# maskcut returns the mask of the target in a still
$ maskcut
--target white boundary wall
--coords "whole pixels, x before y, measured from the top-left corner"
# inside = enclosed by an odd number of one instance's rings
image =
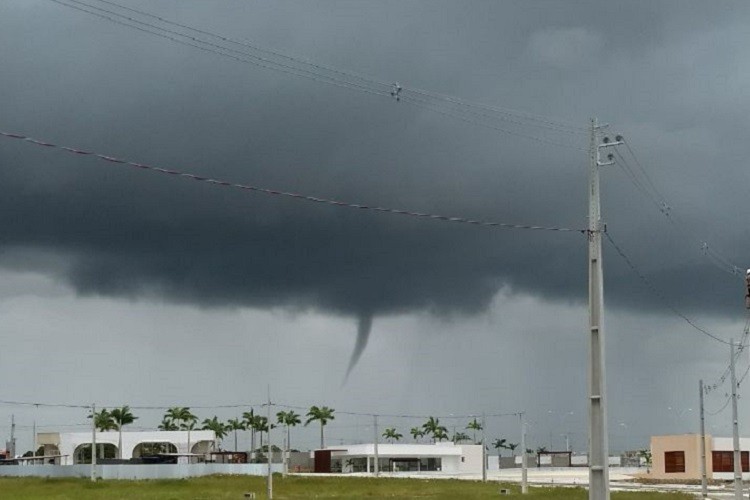
[[[127,479],[131,480],[152,479],[173,479],[223,474],[228,475],[248,475],[263,476],[267,474],[267,464],[261,464],[123,464],[121,465],[96,465],[97,476],[103,479]],[[91,473],[91,467],[88,463],[78,465],[12,465],[0,466],[0,477],[76,477],[89,478]],[[282,473],[282,464],[272,464],[272,471],[276,473]]]

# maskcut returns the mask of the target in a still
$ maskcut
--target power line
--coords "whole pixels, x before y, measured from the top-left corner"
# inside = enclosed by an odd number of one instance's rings
[[[537,142],[562,148],[578,151],[588,151],[583,147],[579,147],[563,142],[559,142],[545,138],[521,132],[513,131],[477,120],[454,112],[436,107],[427,101],[422,100],[408,96],[403,96],[401,100],[416,106],[421,107],[446,116],[458,119],[467,123],[480,126],[501,132],[506,134],[531,140]]]
[[[302,68],[273,60],[267,57],[215,43],[160,26],[77,0],[50,0],[56,3],[103,19],[178,43],[223,56],[243,63],[353,90],[357,90],[371,94],[407,101],[414,105],[460,120],[507,134],[525,138],[557,147],[585,151],[585,148],[572,146],[566,142],[558,142],[530,134],[511,131],[479,120],[470,118],[458,112],[436,108],[436,103],[413,96],[400,95],[401,91],[427,96],[465,108],[463,112],[519,125],[546,128],[559,132],[581,132],[581,128],[530,115],[468,102],[442,95],[419,90],[411,90],[398,86],[399,95],[395,97],[392,87],[398,84],[388,84],[350,72],[328,67],[230,38],[175,22],[141,11],[103,0],[95,0],[153,18],[165,23],[228,42],[308,66]],[[514,117],[510,118],[475,111],[473,109],[481,109]],[[338,76],[333,76],[320,72],[324,71],[351,78],[344,81]],[[351,77],[359,81],[354,83]]]
[[[627,140],[623,138],[623,142],[632,159],[640,172],[640,174],[630,165],[628,160],[622,155],[618,149],[614,148],[618,159],[617,164],[623,171],[634,185],[656,208],[667,220],[672,226],[685,234],[690,238],[700,242],[703,253],[717,268],[732,275],[742,277],[742,273],[739,267],[735,265],[702,239],[696,237],[695,233],[675,217],[672,206],[666,201],[666,197],[659,191],[643,165],[638,158]],[[641,176],[645,182],[640,179]]]
[[[244,184],[235,183],[219,180],[184,172],[126,160],[90,151],[55,144],[47,141],[43,141],[19,134],[0,131],[0,136],[19,140],[39,146],[61,150],[74,154],[94,157],[109,162],[183,178],[207,183],[217,186],[238,189],[322,204],[326,204],[338,207],[350,208],[439,221],[505,229],[518,229],[585,233],[586,229],[575,229],[562,227],[542,226],[485,221],[459,217],[417,212],[399,209],[353,203],[301,194]]]
[[[393,82],[387,82],[349,70],[342,69],[314,62],[308,59],[288,54],[251,43],[245,40],[240,40],[185,24],[170,20],[154,14],[127,6],[108,0],[93,0],[105,4],[157,20],[161,22],[230,43],[287,60],[299,64],[311,67],[318,71],[328,72],[349,78],[354,78],[372,85],[385,87],[391,90],[394,84]],[[578,133],[587,133],[587,128],[576,125],[566,121],[505,108],[470,102],[466,100],[434,92],[399,85],[399,89],[404,92],[409,92],[469,108],[492,112],[521,119],[537,122],[540,126],[544,126],[560,131]]]
[[[386,91],[380,91],[366,87],[356,83],[343,81],[310,72],[306,70],[279,63],[260,57],[246,54],[250,59],[243,58],[226,52],[238,52],[223,46],[205,41],[167,29],[150,24],[75,0],[65,0],[73,3],[83,5],[89,8],[106,12],[121,18],[119,19],[58,0],[49,0],[55,3],[101,18],[120,25],[128,27],[178,43],[223,56],[246,64],[250,64],[259,67],[340,87],[352,89],[371,94],[386,96],[391,95]],[[138,23],[148,28],[146,28],[132,24],[132,22]],[[169,34],[184,37],[185,40],[177,38]]]
[[[519,411],[513,412],[458,414],[439,415],[431,414],[394,414],[350,411],[334,409],[336,415],[359,416],[376,416],[388,418],[398,418],[421,419],[430,417],[448,419],[463,419],[484,417],[499,417],[518,416],[524,413]],[[192,409],[201,409],[206,410],[266,407],[270,403],[246,403],[203,405],[178,404],[166,405],[127,405],[132,410],[166,410],[176,407],[186,407]],[[91,404],[33,402],[13,400],[0,400],[0,405],[54,408],[91,409]],[[271,402],[271,407],[294,409],[306,411],[311,407]],[[119,405],[106,405],[96,404],[103,408],[115,408]]]
[[[621,247],[617,245],[608,232],[603,233],[607,239],[627,265],[639,278],[647,287],[652,293],[664,303],[666,307],[683,320],[694,329],[704,335],[714,340],[726,345],[730,345],[730,342],[726,341],[702,328],[675,307],[651,282],[646,276],[641,273],[632,261],[624,252]]]
[[[739,359],[741,354],[748,346],[748,339],[750,336],[750,311],[748,311],[747,317],[741,338],[736,352],[734,357],[736,363]],[[704,393],[709,394],[721,387],[728,378],[731,370],[731,362],[725,369],[719,378],[718,381],[713,384],[704,385]]]
[[[711,412],[706,410],[705,413],[712,416],[715,416],[719,414],[724,410],[725,410],[731,401],[731,397],[727,397],[727,398],[723,406],[718,410],[714,412]]]
[[[525,412],[519,412],[485,413],[480,412],[475,414],[458,415],[454,414],[443,415],[425,414],[421,415],[407,414],[387,414],[375,412],[357,412],[334,409],[336,414],[352,416],[375,416],[389,418],[420,419],[432,417],[436,418],[451,419],[458,419],[479,418],[483,416],[488,417],[498,417],[519,416]],[[281,403],[274,403],[271,405],[286,408],[300,410],[307,410],[309,407],[298,406]]]
[[[91,409],[91,404],[52,403],[27,401],[9,400],[0,400],[0,405],[34,407],[80,409]],[[237,403],[235,404],[199,405],[179,405],[191,408],[200,409],[227,409],[248,408],[261,406],[265,403]],[[153,405],[128,405],[130,409],[137,410],[166,410],[174,407],[178,405],[165,406]],[[112,404],[114,405],[98,405],[104,408],[116,408],[120,405]]]

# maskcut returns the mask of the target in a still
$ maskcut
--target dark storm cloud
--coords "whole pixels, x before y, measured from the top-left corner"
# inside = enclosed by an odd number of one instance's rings
[[[473,126],[410,105],[239,64],[45,2],[3,5],[2,127],[40,138],[218,178],[357,202],[498,221],[579,227],[586,226],[586,153],[560,149]],[[3,214],[0,239],[5,250],[29,249],[63,256],[67,265],[50,267],[67,278],[80,293],[136,297],[149,296],[201,305],[314,308],[367,319],[380,314],[428,309],[439,314],[482,311],[502,285],[561,301],[585,300],[586,238],[578,233],[515,232],[411,220],[264,197],[177,180],[7,141],[0,144],[0,209]],[[698,235],[707,234],[741,264],[750,235],[714,232],[714,217],[728,218],[731,228],[743,219],[744,193],[734,181],[747,178],[735,161],[742,149],[734,140],[743,91],[750,65],[741,53],[723,50],[750,38],[736,33],[748,9],[729,11],[664,3],[632,2],[615,6],[545,2],[451,4],[419,3],[229,3],[223,6],[181,2],[127,3],[163,16],[386,79],[582,123],[594,112],[632,133],[646,163],[673,166],[650,172]],[[604,209],[613,235],[673,301],[693,311],[735,310],[742,287],[700,258],[700,237],[675,233],[623,178],[606,172]],[[607,252],[608,302],[627,307],[660,307],[612,251]],[[524,131],[585,148],[587,138],[524,128]],[[706,89],[716,74],[725,75],[725,95],[709,95]]]

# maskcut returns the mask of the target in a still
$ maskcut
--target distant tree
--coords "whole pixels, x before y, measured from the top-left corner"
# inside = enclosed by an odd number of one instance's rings
[[[259,433],[260,441],[260,449],[263,450],[263,433],[269,430],[267,417],[263,416],[256,416],[256,428]]]
[[[319,407],[317,406],[312,406],[307,414],[307,419],[304,425],[306,426],[314,421],[318,421],[320,424],[320,437],[321,449],[325,448],[324,435],[324,428],[330,420],[335,420],[334,414],[335,410],[326,406]]]
[[[197,416],[191,413],[189,408],[186,408],[180,426],[180,430],[187,431],[187,447],[188,453],[191,453],[191,432],[197,428],[198,418]]]
[[[170,426],[162,430],[183,430],[187,431],[187,450],[189,454],[191,451],[191,431],[195,429],[197,424],[198,418],[191,411],[189,407],[172,407],[167,410],[163,418],[162,424],[167,420],[179,425],[177,429]]]
[[[246,429],[250,430],[251,434],[251,451],[255,451],[255,440],[257,429],[257,417],[254,412],[254,409],[250,408],[252,409],[248,412],[243,412],[242,416],[246,426]]]
[[[389,440],[392,443],[401,439],[403,436],[402,434],[397,432],[395,428],[386,428],[382,435],[385,439]]]
[[[466,427],[466,429],[469,429],[473,431],[473,440],[474,444],[477,444],[476,436],[476,432],[482,430],[483,428],[482,423],[478,422],[476,418],[474,418]]]
[[[439,419],[434,417],[430,416],[426,422],[421,426],[424,430],[425,435],[432,435],[433,443],[440,440],[444,439],[448,439],[447,429],[439,424]]]
[[[290,428],[297,425],[301,423],[301,416],[292,410],[287,411],[279,411],[277,414],[277,420],[279,424],[286,426],[287,438],[287,449],[291,451],[290,432]]]
[[[115,430],[117,429],[117,425],[110,412],[105,408],[94,414],[94,424],[97,430],[103,432]],[[88,415],[87,418],[92,418],[92,415]]]
[[[111,414],[107,409],[104,408],[93,415],[95,428],[99,431],[104,432],[115,430],[117,429],[117,425],[114,420]],[[101,442],[98,446],[100,458],[104,458],[104,444]],[[92,415],[88,415],[87,418],[92,418]]]
[[[433,437],[434,441],[441,442],[439,441],[445,440],[449,440],[449,436],[446,428],[442,426],[441,426],[437,428],[435,432],[433,432]]]
[[[455,433],[454,434],[453,439],[452,439],[454,443],[459,443],[463,441],[468,441],[472,438],[471,437],[465,433],[464,433],[460,431]]]
[[[493,447],[498,450],[503,449],[507,449],[507,439],[495,439],[492,444]],[[498,455],[502,456],[502,452],[500,450]]]
[[[541,447],[539,447],[536,449],[536,453],[537,455],[548,452],[547,451],[547,448],[543,446]]]
[[[410,433],[415,441],[416,442],[418,442],[419,438],[424,437],[425,433],[421,428],[417,427],[413,427],[412,429],[411,427]]]
[[[122,459],[122,427],[131,424],[137,419],[130,410],[128,405],[111,410],[110,415],[116,424],[116,428],[118,432],[118,447],[117,458]]]
[[[234,451],[238,451],[237,434],[237,430],[245,430],[245,423],[243,420],[235,419],[228,419],[227,426],[229,430],[234,432]]]
[[[515,450],[519,445],[518,443],[510,443],[505,447],[511,451],[512,456],[515,456],[514,452]]]
[[[207,418],[203,420],[202,424],[202,430],[210,430],[214,432],[217,441],[221,441],[226,435],[228,431],[227,425],[222,422],[218,420],[217,416],[215,416],[211,419]]]
[[[650,468],[652,464],[652,452],[648,449],[643,449],[638,451],[638,453],[639,457],[643,458],[645,463],[648,468]]]
[[[164,416],[161,422],[158,426],[158,430],[163,431],[175,431],[179,430],[179,426],[172,420]]]

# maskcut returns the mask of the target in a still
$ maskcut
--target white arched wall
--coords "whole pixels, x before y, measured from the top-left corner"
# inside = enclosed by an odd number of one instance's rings
[[[143,443],[165,442],[173,444],[176,448],[178,453],[188,454],[188,431],[163,431],[131,432],[123,431],[122,436],[122,459],[127,460],[132,458],[132,452],[138,444]],[[79,433],[60,433],[59,446],[60,454],[67,455],[62,459],[65,465],[73,464],[73,456],[76,448],[82,444],[91,444],[92,433],[83,432]],[[195,449],[195,445],[207,442],[211,443],[216,439],[213,431],[195,430],[190,432],[191,449]],[[96,438],[97,444],[104,443],[113,444],[116,448],[118,444],[118,432],[96,432]],[[204,453],[208,450],[198,452]]]

